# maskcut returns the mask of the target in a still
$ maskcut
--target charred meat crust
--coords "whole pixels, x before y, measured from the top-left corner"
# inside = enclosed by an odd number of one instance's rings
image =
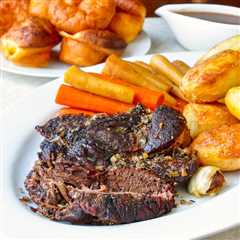
[[[164,149],[168,147],[175,142],[178,137],[179,137],[186,127],[186,123],[185,119],[182,114],[174,109],[171,108],[166,106],[160,106],[153,114],[151,128],[149,134],[148,141],[144,149],[144,151],[149,153],[150,152]]]
[[[36,129],[40,134],[46,138],[40,146],[41,150],[38,157],[42,160],[59,160],[64,159],[72,162],[76,162],[88,168],[94,168],[102,169],[108,166],[110,157],[119,152],[130,152],[142,149],[146,141],[147,133],[147,129],[151,122],[151,113],[139,105],[130,112],[111,116],[105,115],[101,115],[91,118],[87,118],[80,115],[78,116],[73,116],[69,115],[53,119],[42,126],[37,126]]]
[[[66,115],[62,116],[59,116],[49,120],[49,121],[42,126],[36,126],[35,129],[45,138],[49,140],[52,140],[62,135],[66,135],[67,134],[69,130],[74,131],[76,131],[85,127],[85,124],[88,118],[82,115]]]
[[[52,119],[44,125],[36,127],[37,131],[47,139],[41,145],[40,159],[64,159],[75,162],[74,161],[86,166],[95,168],[102,169],[109,165],[109,160],[114,154],[126,152],[133,152],[143,150],[149,153],[153,151],[164,149],[177,142],[176,148],[186,138],[178,142],[182,133],[186,130],[185,118],[178,112],[166,106],[161,107],[153,114],[139,105],[128,113],[120,114],[111,116],[103,115],[91,118],[87,118],[83,116],[73,116],[69,115]]]
[[[163,179],[164,179],[175,184],[177,184],[185,182],[196,172],[197,168],[197,163],[195,154],[190,154],[186,150],[179,148],[171,148],[166,150],[159,153],[155,152],[156,153],[147,154],[142,152],[138,152],[129,154],[121,153],[123,154],[117,154],[111,157],[111,164],[108,168],[120,168],[126,166],[136,168],[150,170],[152,171]]]

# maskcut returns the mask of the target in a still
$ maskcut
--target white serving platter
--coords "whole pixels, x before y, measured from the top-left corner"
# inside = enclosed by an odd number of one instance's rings
[[[140,240],[153,239],[194,239],[225,230],[240,223],[240,177],[239,172],[226,174],[227,182],[226,186],[220,194],[214,197],[209,197],[197,199],[189,195],[184,191],[180,189],[180,195],[186,199],[190,199],[196,201],[193,204],[180,206],[176,208],[169,214],[162,217],[146,221],[130,224],[111,226],[78,226],[51,221],[34,213],[19,201],[20,193],[20,189],[24,189],[23,181],[37,158],[37,153],[39,149],[39,145],[42,139],[34,130],[35,125],[42,123],[52,117],[59,108],[54,102],[56,92],[63,78],[57,80],[38,88],[34,91],[26,98],[16,103],[15,106],[7,110],[1,118],[0,132],[1,132],[0,142],[1,150],[0,161],[2,165],[1,172],[3,187],[3,192],[2,201],[4,208],[4,231],[8,236],[19,237],[48,237],[65,238],[75,237],[86,240],[119,240],[131,240],[136,239]],[[202,55],[198,52],[165,53],[170,60],[181,59],[191,65]],[[131,60],[141,60],[148,63],[150,56],[133,57]],[[91,71],[99,72],[103,65],[99,65],[87,69]]]

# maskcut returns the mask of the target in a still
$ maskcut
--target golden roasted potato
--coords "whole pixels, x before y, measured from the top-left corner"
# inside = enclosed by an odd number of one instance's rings
[[[202,133],[194,140],[191,146],[192,150],[195,151],[198,156],[200,165],[209,165],[219,167],[223,171],[231,171],[240,170],[240,124],[235,124],[231,125],[223,125],[221,126]]]
[[[211,49],[204,55],[202,56],[198,62],[199,63],[207,59],[212,56],[228,49],[239,51],[240,51],[240,34],[235,36],[234,36],[218,44]]]
[[[224,97],[228,90],[233,87],[240,85],[240,51],[227,50],[215,55],[199,64],[198,64],[188,71],[181,80],[180,84],[180,88],[185,96],[190,102],[203,103],[213,102],[219,99]]]
[[[229,90],[225,98],[225,103],[229,110],[236,118],[240,119],[240,85],[239,87],[235,87]]]
[[[189,128],[190,132],[192,138],[194,138],[200,134],[200,133],[218,126],[226,124],[232,124],[240,122],[234,117],[232,115],[224,105],[220,104],[197,104],[191,103],[189,104],[188,104],[184,107],[183,114],[186,119],[188,128]]]

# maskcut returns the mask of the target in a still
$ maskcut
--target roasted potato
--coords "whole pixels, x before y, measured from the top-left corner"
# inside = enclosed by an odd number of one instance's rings
[[[229,110],[234,116],[240,120],[240,85],[239,87],[235,87],[229,90],[225,98],[225,103]]]
[[[240,122],[234,117],[232,115],[224,105],[220,104],[197,104],[191,103],[189,104],[188,104],[184,107],[183,114],[186,119],[188,128],[189,128],[190,132],[192,138],[194,138],[200,134],[200,133],[218,126],[226,124],[232,124]]]
[[[240,51],[227,50],[215,55],[199,64],[198,64],[188,71],[181,80],[180,84],[180,88],[185,96],[190,102],[203,103],[214,102],[221,98],[225,97],[225,95],[230,88],[240,85]]]
[[[228,49],[239,51],[240,51],[240,34],[235,36],[234,36],[218,44],[211,49],[203,56],[202,56],[198,62],[199,63],[209,58],[214,55],[219,53]]]
[[[235,124],[231,125],[223,125],[221,126],[202,133],[194,140],[191,146],[192,151],[195,151],[199,159],[200,165],[209,165],[219,167],[223,171],[229,171],[240,170],[240,124]]]

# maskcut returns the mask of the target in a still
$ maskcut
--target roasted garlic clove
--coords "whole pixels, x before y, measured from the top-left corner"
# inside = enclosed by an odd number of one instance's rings
[[[205,167],[200,167],[196,173],[194,174],[189,183],[188,188],[189,193],[197,197],[202,197],[200,196],[208,195],[212,196],[217,194],[221,189],[225,183],[225,179],[223,174],[220,170],[219,168],[212,166],[203,166]]]

